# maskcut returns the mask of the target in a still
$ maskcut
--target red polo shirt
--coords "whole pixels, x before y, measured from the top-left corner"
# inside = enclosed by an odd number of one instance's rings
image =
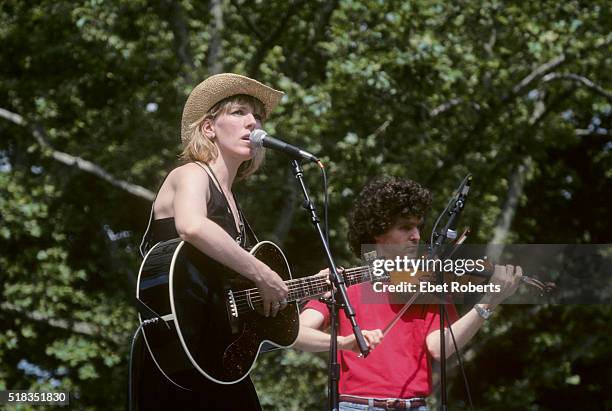
[[[407,398],[428,396],[432,390],[430,357],[427,350],[425,341],[427,334],[439,329],[439,307],[432,304],[427,305],[413,304],[387,334],[382,341],[365,359],[350,351],[339,350],[339,358],[341,365],[341,373],[339,385],[340,394],[379,398]],[[362,330],[382,329],[392,321],[403,305],[399,304],[361,302],[362,294],[368,292],[367,286],[371,289],[371,284],[363,284],[348,287],[349,298],[355,310],[357,322]],[[306,305],[305,309],[315,309],[325,316],[325,328],[329,327],[329,312],[326,304],[313,300]],[[340,312],[339,336],[352,334],[352,328],[344,313]],[[447,308],[452,323],[457,320],[457,314],[455,307],[449,304]]]

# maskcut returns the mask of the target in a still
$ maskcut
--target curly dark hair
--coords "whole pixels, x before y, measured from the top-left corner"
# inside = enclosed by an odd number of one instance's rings
[[[383,177],[374,180],[367,184],[356,198],[349,216],[349,227],[348,238],[351,249],[357,257],[361,257],[361,250],[362,244],[375,244],[374,237],[384,233],[402,217],[413,217],[422,218],[431,205],[432,197],[428,190],[412,180],[393,177]]]

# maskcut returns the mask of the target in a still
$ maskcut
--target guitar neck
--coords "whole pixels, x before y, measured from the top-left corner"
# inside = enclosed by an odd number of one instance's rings
[[[289,289],[287,300],[289,302],[299,301],[303,299],[322,295],[331,290],[332,288],[328,281],[328,276],[314,275],[307,277],[299,278],[285,281]],[[367,282],[372,280],[372,274],[369,266],[363,266],[343,270],[342,275],[347,286]],[[245,296],[252,304],[256,305],[261,303],[261,299],[257,288],[252,288],[235,293],[235,297],[241,296]]]
[[[289,289],[287,302],[295,302],[307,298],[319,296],[324,294],[332,289],[327,276],[319,275],[315,275],[307,277],[299,278],[285,281]],[[235,292],[229,291],[227,303],[229,311],[232,316],[238,317],[239,314],[256,309],[262,305],[262,299],[257,288],[252,288]],[[358,284],[370,281],[373,279],[371,268],[368,266],[363,266],[343,270],[342,275],[347,286]]]
[[[311,276],[289,280],[285,282],[289,288],[288,301],[292,302],[311,297],[322,295],[331,290],[332,288],[328,281],[328,276],[315,275]],[[343,270],[342,275],[347,286],[371,281],[372,277],[370,266],[363,266]]]

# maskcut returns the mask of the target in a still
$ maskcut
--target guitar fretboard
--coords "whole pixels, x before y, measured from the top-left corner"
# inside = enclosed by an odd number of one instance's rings
[[[332,289],[327,276],[311,276],[290,280],[286,282],[289,288],[288,301],[296,301],[310,297],[324,294]],[[371,271],[368,266],[345,269],[342,275],[347,286],[354,285],[372,280]]]
[[[289,289],[287,300],[293,302],[310,297],[319,296],[324,294],[332,289],[331,285],[328,282],[328,277],[323,275],[312,276],[294,279],[285,281]],[[261,305],[262,299],[257,288],[252,288],[239,291],[233,293],[233,297],[236,303],[239,312],[253,309]],[[363,283],[373,279],[370,266],[363,266],[343,270],[341,274],[347,286]]]

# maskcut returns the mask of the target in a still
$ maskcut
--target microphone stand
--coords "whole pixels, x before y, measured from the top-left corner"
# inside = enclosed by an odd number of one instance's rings
[[[468,174],[464,179],[456,192],[455,199],[450,201],[447,207],[437,221],[439,221],[443,214],[448,210],[448,219],[446,224],[443,229],[433,234],[434,238],[429,251],[430,258],[437,257],[444,247],[443,246],[447,239],[455,239],[457,235],[456,230],[457,221],[465,205],[467,199],[467,195],[472,179],[472,175]],[[447,411],[446,350],[444,326],[447,314],[445,304],[445,294],[442,290],[440,305],[439,303],[440,327],[440,379],[441,401],[438,409],[441,411]],[[444,285],[444,275],[442,271],[437,271],[436,274],[438,285]]]
[[[342,307],[348,320],[350,321],[360,350],[364,358],[368,355],[369,349],[358,325],[355,319],[355,313],[350,303],[346,290],[346,286],[343,276],[339,275],[331,251],[327,242],[314,206],[309,197],[308,192],[303,177],[303,170],[297,160],[292,160],[291,165],[294,176],[298,181],[303,193],[304,199],[304,207],[309,214],[321,241],[324,249],[330,271],[329,277],[336,290],[326,302],[330,310],[331,335],[329,359],[329,377],[328,390],[329,406],[330,410],[335,411],[339,410],[339,398],[338,387],[340,372],[340,366],[338,362],[337,342],[338,330],[338,316],[339,308]]]

